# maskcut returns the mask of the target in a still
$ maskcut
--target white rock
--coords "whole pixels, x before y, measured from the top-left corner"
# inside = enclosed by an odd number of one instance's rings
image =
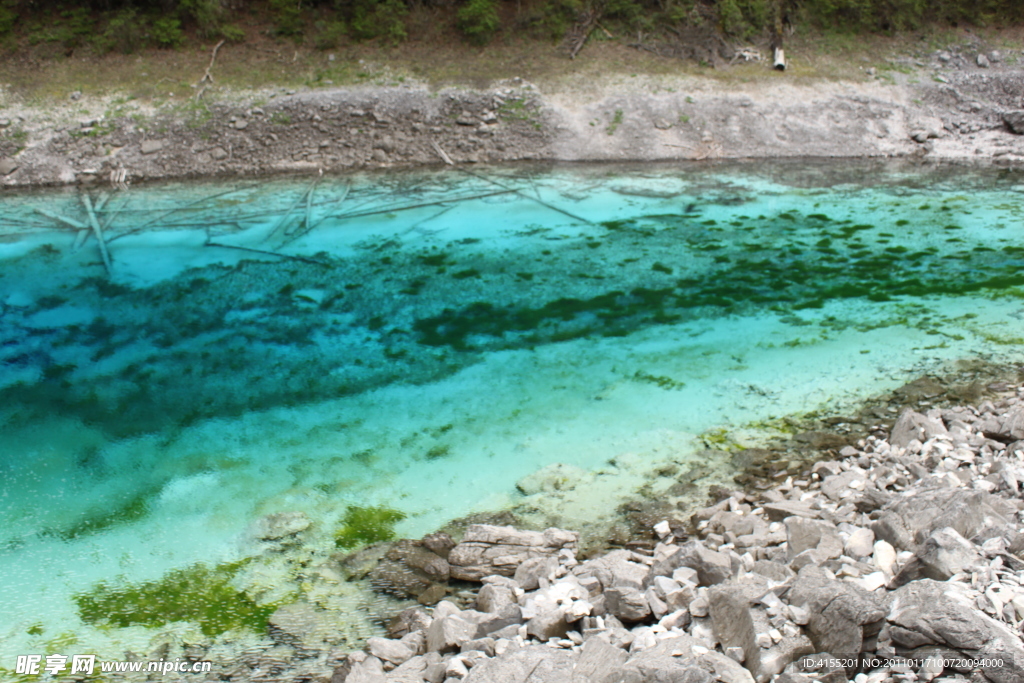
[[[858,558],[867,557],[872,555],[874,548],[875,537],[873,531],[867,528],[859,528],[851,533],[844,546],[844,552],[851,557]]]
[[[766,633],[760,633],[756,635],[755,642],[760,648],[765,649],[769,648],[773,645],[773,641],[771,637]]]
[[[892,545],[883,540],[875,541],[873,555],[873,563],[876,567],[890,576],[894,575],[896,568],[896,552]]]
[[[790,616],[793,622],[798,625],[807,625],[809,621],[809,614],[807,610],[801,607],[790,604],[789,609]]]
[[[860,578],[851,580],[851,582],[855,583],[868,591],[873,591],[887,584],[888,578],[884,572],[879,571],[868,574]]]
[[[668,537],[671,533],[671,529],[668,520],[662,520],[653,526],[653,530],[657,533],[660,538],[664,538]]]

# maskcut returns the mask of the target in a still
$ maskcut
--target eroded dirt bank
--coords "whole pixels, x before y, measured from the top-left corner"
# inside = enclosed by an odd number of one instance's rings
[[[158,107],[118,98],[69,97],[67,102],[33,107],[0,90],[0,185],[9,186],[110,182],[112,175],[132,181],[202,176],[310,172],[443,163],[444,156],[456,163],[524,160],[597,161],[791,157],[920,157],[924,159],[986,160],[1013,165],[1024,161],[1024,71],[998,63],[982,69],[969,62],[955,66],[939,52],[931,62],[918,61],[907,73],[866,74],[860,81],[802,81],[765,68],[764,75],[745,82],[687,76],[609,76],[596,82],[536,86],[518,79],[495,83],[489,90],[453,89],[434,91],[422,84],[294,91],[279,89],[227,94]]]

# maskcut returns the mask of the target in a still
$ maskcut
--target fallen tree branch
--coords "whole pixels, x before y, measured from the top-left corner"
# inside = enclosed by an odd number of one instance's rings
[[[195,99],[197,101],[200,99],[205,91],[207,82],[212,84],[214,80],[212,76],[211,71],[214,65],[218,50],[226,42],[223,38],[213,49],[210,62],[203,76],[196,85],[198,89]]]
[[[444,162],[448,165],[455,165],[451,158],[447,155],[437,142],[431,139],[431,144],[435,151]]]

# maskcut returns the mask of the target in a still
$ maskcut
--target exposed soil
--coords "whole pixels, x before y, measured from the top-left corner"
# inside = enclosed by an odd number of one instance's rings
[[[1024,52],[1019,47],[996,50],[973,36],[943,49],[918,47],[881,62],[859,55],[861,66],[814,65],[821,52],[792,50],[788,71],[773,71],[766,60],[720,64],[718,70],[700,69],[616,44],[588,46],[589,55],[555,72],[550,60],[504,46],[481,56],[487,65],[453,69],[462,85],[437,86],[438,81],[416,80],[408,66],[418,53],[412,47],[395,53],[395,68],[346,55],[304,53],[301,63],[307,86],[254,88],[181,82],[180,73],[203,74],[209,55],[168,53],[178,79],[162,76],[170,89],[167,98],[138,97],[112,87],[102,94],[47,94],[22,82],[0,88],[0,186],[99,183],[223,175],[247,175],[286,172],[340,172],[356,168],[525,160],[582,161],[797,157],[918,157],[925,160],[978,160],[1013,165],[1024,161],[1024,118],[1024,70],[1017,64]],[[218,78],[222,69],[238,84],[245,51],[264,49],[265,57],[252,62],[253,80],[290,81],[273,73],[286,61],[281,44],[274,48],[241,45],[210,72]],[[485,74],[517,72],[515,54],[525,73],[538,76],[536,85],[519,77],[487,81]],[[437,76],[438,55],[431,56],[427,75]],[[470,54],[437,47],[449,59]],[[50,85],[72,82],[54,76],[44,80]],[[151,55],[140,68],[159,68]],[[131,69],[114,59],[112,70]]]

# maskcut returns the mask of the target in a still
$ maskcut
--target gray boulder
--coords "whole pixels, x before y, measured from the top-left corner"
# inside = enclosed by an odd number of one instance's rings
[[[387,679],[384,672],[381,660],[372,656],[368,656],[363,661],[354,663],[343,683],[387,683]]]
[[[895,644],[908,649],[936,645],[949,647],[975,658],[1001,659],[1003,666],[997,667],[981,668],[982,675],[995,683],[1021,683],[1024,679],[1024,650],[1017,635],[975,608],[971,600],[956,584],[940,583],[926,578],[906,585],[895,591],[888,616],[890,637]]]
[[[905,449],[911,441],[916,439],[922,443],[935,436],[948,433],[947,429],[940,420],[929,418],[911,409],[905,409],[897,420],[892,429],[889,440],[889,444]]]
[[[593,576],[599,581],[603,589],[622,586],[629,586],[639,589],[645,588],[651,573],[651,567],[632,560],[633,554],[626,550],[615,550],[602,557],[586,561],[574,569],[573,573],[579,577]],[[663,575],[671,574],[670,568]]]
[[[881,628],[885,614],[882,602],[877,596],[847,582],[830,579],[822,568],[809,564],[800,570],[787,597],[790,604],[806,610],[808,614],[807,634],[818,651],[853,655],[864,651],[865,641],[871,642]]]
[[[1002,117],[1003,121],[1014,134],[1020,135],[1024,135],[1024,110],[1018,110],[1003,113]]]
[[[460,543],[451,550],[448,559],[451,577],[463,580],[476,581],[493,574],[512,576],[517,568],[527,559],[545,556],[556,556],[560,550],[567,549],[575,553],[578,547],[579,534],[551,527],[542,532],[521,531],[509,526],[471,525]]]
[[[524,591],[536,590],[539,586],[541,580],[550,581],[558,567],[558,557],[550,556],[534,557],[526,560],[514,571],[514,579]]]
[[[476,607],[478,611],[489,613],[496,613],[508,606],[516,604],[516,596],[514,588],[512,586],[493,583],[485,583],[478,592],[476,599]]]
[[[899,499],[885,509],[871,527],[877,538],[888,542],[900,550],[915,550],[935,531],[949,526],[966,539],[979,543],[994,536],[1003,536],[1010,543],[1016,536],[1011,520],[1016,509],[1006,501],[983,491],[943,488],[917,491]]]
[[[368,653],[381,660],[387,661],[396,665],[400,665],[412,657],[415,653],[406,645],[400,641],[377,637],[372,637],[367,640],[366,649]]]
[[[593,683],[711,683],[716,680],[725,683],[753,683],[751,676],[740,664],[720,653],[714,651],[699,655],[694,654],[692,650],[697,641],[687,636],[663,639],[653,646],[633,653],[623,666],[606,671],[605,676],[593,679]]]
[[[477,637],[478,628],[476,624],[457,615],[449,615],[439,618],[435,617],[426,631],[427,645],[427,650],[433,652],[447,652],[459,650],[462,644]]]
[[[652,569],[652,575],[670,575],[675,568],[682,567],[688,567],[695,570],[701,585],[710,586],[727,581],[733,574],[732,562],[727,554],[708,549],[699,541],[689,541],[681,546],[671,555],[660,563],[656,563]]]
[[[635,588],[627,586],[609,588],[604,593],[606,610],[623,621],[634,622],[644,619],[651,615],[651,609],[644,594]]]
[[[586,640],[580,653],[579,659],[572,674],[571,683],[591,683],[598,680],[609,671],[619,668],[628,659],[625,651],[607,642],[603,638],[593,637]]]
[[[790,517],[785,520],[787,535],[787,557],[791,560],[805,550],[818,550],[824,558],[836,558],[843,554],[843,542],[835,526],[825,521],[808,519],[800,517]]]
[[[949,526],[932,533],[915,554],[922,566],[922,573],[927,577],[941,581],[945,581],[955,574],[963,572],[977,565],[984,558],[975,546]]]
[[[765,513],[771,521],[781,521],[790,516],[796,516],[815,519],[820,517],[819,511],[812,509],[809,503],[794,501],[781,501],[774,503],[768,503],[763,506]]]
[[[526,626],[527,634],[544,643],[552,638],[560,638],[565,636],[570,628],[566,618],[566,608],[561,606],[556,608],[543,611],[527,621]]]
[[[509,654],[477,663],[463,680],[466,683],[522,683],[528,680],[532,683],[564,683],[572,680],[574,666],[578,655],[568,650],[556,649],[543,645],[530,645]]]
[[[1024,404],[1019,404],[1009,409],[1001,421],[999,432],[985,435],[997,440],[1005,442],[1012,442],[1024,439]]]
[[[760,672],[760,648],[756,641],[756,632],[749,599],[741,587],[731,584],[714,585],[709,591],[709,611],[715,635],[724,649],[735,647],[742,651],[741,662],[756,680]]]

